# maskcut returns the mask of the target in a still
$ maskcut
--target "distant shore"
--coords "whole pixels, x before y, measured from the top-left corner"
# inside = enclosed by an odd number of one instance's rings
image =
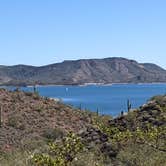
[[[133,85],[131,84],[136,85],[147,85],[158,84],[162,84],[160,85],[166,84],[166,82],[154,82],[150,83],[146,82],[148,83],[144,82],[146,83],[92,83],[76,84],[44,84],[28,85],[23,85],[25,86],[21,85],[11,85],[13,84],[9,85],[0,85],[0,87],[10,86],[13,87],[35,87],[33,86],[40,87],[47,87],[58,86],[62,87],[60,86],[105,86],[120,85]]]
[[[163,84],[161,85],[166,84],[166,81],[165,83],[163,82],[154,82],[150,83],[107,83],[109,84],[101,83],[91,83],[77,84],[74,85],[70,84],[63,84],[65,85],[61,84],[63,85],[53,84],[40,85],[40,84],[35,86],[40,87],[45,87],[48,86],[46,87],[51,86],[49,87],[54,86],[105,86],[120,85],[133,85],[131,84],[136,85],[144,85],[159,84]],[[33,87],[33,85],[29,85],[26,87]]]

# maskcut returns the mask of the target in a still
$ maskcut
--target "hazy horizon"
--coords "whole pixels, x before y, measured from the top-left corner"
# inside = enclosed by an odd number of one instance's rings
[[[1,47],[0,51],[1,65],[14,65],[21,64],[39,66],[61,62],[65,60],[90,59],[112,57],[122,57],[135,60],[141,63],[154,63],[166,69],[166,50],[165,46],[166,40],[166,20],[166,9],[165,11],[166,1],[162,0],[141,0],[137,1],[129,0],[118,0],[120,1],[108,0],[103,1],[97,0],[70,0],[72,1],[64,0],[60,1],[54,0],[30,0],[26,1],[18,0],[2,0],[0,3],[0,25],[0,43]]]

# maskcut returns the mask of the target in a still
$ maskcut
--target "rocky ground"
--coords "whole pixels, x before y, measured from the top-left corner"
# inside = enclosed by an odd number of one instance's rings
[[[4,89],[0,89],[0,100],[1,116],[0,139],[0,148],[4,149],[6,147],[13,149],[13,148],[18,147],[25,144],[30,140],[28,139],[34,140],[38,140],[42,139],[46,137],[56,137],[56,132],[63,132],[70,131],[77,132],[80,130],[85,128],[90,125],[90,118],[79,110],[73,108],[70,106],[62,104],[64,103],[57,102],[52,99],[41,97],[37,94],[29,92],[25,92],[17,91],[11,92]]]
[[[109,121],[110,126],[118,127],[118,128],[122,131],[126,129],[134,130],[138,127],[142,128],[146,128],[148,124],[149,125],[150,125],[158,127],[163,126],[163,128],[166,124],[166,96],[154,96],[156,97],[151,98],[148,102],[139,108],[130,112],[128,112],[126,116],[120,116],[116,118]]]
[[[0,89],[0,115],[1,119],[0,128],[0,166],[14,166],[47,165],[57,165],[48,163],[48,161],[57,162],[61,161],[61,165],[57,164],[59,166],[99,166],[107,166],[111,165],[116,166],[128,166],[132,165],[145,166],[166,166],[166,160],[166,96],[157,96],[150,99],[148,103],[135,110],[131,110],[126,114],[113,119],[109,116],[102,116],[88,111],[76,109],[70,106],[46,97],[42,97],[36,92],[23,92],[18,90],[10,91],[4,89]],[[39,160],[38,164],[30,162],[30,157],[33,152],[42,155],[34,159]],[[56,144],[55,156],[48,150],[49,142]],[[80,140],[81,144],[77,142],[75,137],[67,137],[70,132],[74,133]],[[42,157],[45,153],[49,156],[52,156],[48,159]],[[78,148],[82,144],[84,148]],[[69,141],[66,145],[64,140]],[[63,154],[60,153],[64,150]],[[41,163],[41,161],[46,163]]]

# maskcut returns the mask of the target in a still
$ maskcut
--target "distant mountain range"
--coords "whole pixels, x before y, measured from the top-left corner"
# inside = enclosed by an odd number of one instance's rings
[[[162,82],[166,82],[166,70],[154,64],[148,63],[139,63],[133,60],[122,58],[118,58],[112,57],[114,58],[96,59],[86,59],[65,61],[61,63],[57,63],[49,65],[39,67],[23,65],[7,66],[0,65],[0,85],[30,85],[37,84],[44,85],[48,84],[65,85],[77,85],[91,83],[101,84],[122,83],[143,83]]]

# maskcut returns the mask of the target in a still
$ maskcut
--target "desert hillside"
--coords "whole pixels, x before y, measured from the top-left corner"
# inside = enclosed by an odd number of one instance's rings
[[[146,104],[135,110],[131,110],[127,113],[120,115],[114,119],[109,116],[105,116],[85,110],[80,110],[64,104],[58,101],[40,96],[37,92],[23,92],[18,90],[10,91],[4,89],[0,89],[0,115],[1,119],[0,128],[0,166],[11,166],[15,165],[20,166],[42,166],[46,165],[51,166],[97,166],[95,165],[106,166],[110,165],[117,166],[117,165],[124,166],[132,165],[145,166],[165,166],[166,162],[166,96],[158,96],[154,97]]]

